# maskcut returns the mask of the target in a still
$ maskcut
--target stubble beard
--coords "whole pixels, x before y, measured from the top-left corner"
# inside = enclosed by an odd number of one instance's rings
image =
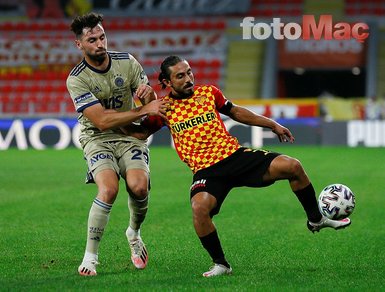
[[[107,52],[102,53],[104,54],[87,54],[90,60],[91,60],[99,64],[103,63],[106,60],[107,56]]]
[[[192,96],[194,92],[193,90],[179,90],[181,91],[176,91],[178,97],[182,99],[188,98]]]

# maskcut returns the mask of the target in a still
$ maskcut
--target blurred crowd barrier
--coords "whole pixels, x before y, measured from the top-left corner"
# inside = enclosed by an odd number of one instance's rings
[[[0,112],[2,116],[26,116],[47,115],[66,116],[75,114],[73,105],[67,91],[65,81],[72,67],[81,60],[81,55],[74,44],[74,37],[69,30],[69,21],[63,19],[56,21],[28,22],[6,22],[0,23],[0,59],[2,65],[0,69]],[[146,19],[141,21],[126,19],[114,19],[107,21],[105,27],[109,41],[109,51],[128,51],[140,61],[158,95],[162,95],[166,93],[158,83],[159,68],[163,58],[169,54],[180,54],[187,57],[194,71],[196,79],[201,83],[219,86],[221,81],[226,51],[226,40],[224,36],[225,22],[220,19],[213,20],[206,18],[198,20],[166,20],[156,22]]]
[[[128,51],[140,61],[158,95],[167,94],[158,84],[159,66],[164,57],[170,54],[180,54],[189,60],[198,84],[214,84],[229,93],[229,99],[244,98],[240,91],[247,87],[247,77],[250,84],[247,97],[258,99],[261,91],[262,76],[267,69],[263,67],[263,60],[266,55],[267,42],[247,43],[248,47],[258,47],[257,51],[247,51],[243,45],[237,49],[232,57],[229,42],[247,44],[240,40],[240,20],[245,16],[251,16],[271,21],[271,17],[282,17],[297,18],[309,13],[320,14],[326,10],[336,16],[362,17],[361,16],[382,18],[385,14],[385,2],[376,0],[361,1],[357,0],[333,1],[281,0],[248,0],[228,1],[226,6],[222,1],[174,1],[162,0],[154,1],[138,0],[134,1],[44,0],[10,1],[0,0],[0,113],[2,117],[67,116],[76,116],[75,111],[65,85],[65,81],[71,68],[81,60],[81,55],[74,45],[74,37],[69,30],[70,19],[75,15],[94,10],[105,14],[104,26],[107,32],[110,50]],[[256,112],[277,118],[287,118],[308,117],[309,113],[326,120],[363,119],[382,119],[385,115],[382,109],[379,110],[359,99],[352,100],[335,98],[327,100],[317,99],[309,101],[305,98],[295,101],[273,101],[271,106],[261,101],[256,100],[260,105],[251,105]],[[278,48],[278,60],[282,69],[293,70],[292,61],[298,60],[302,61],[307,60],[320,67],[315,58],[321,59],[323,66],[335,65],[339,62],[346,66],[365,66],[365,47],[354,41],[350,49],[357,49],[361,45],[360,54],[338,54],[334,52],[330,54],[313,53],[314,47],[310,42],[305,48],[300,41],[291,45],[302,45],[294,48],[289,46],[292,54],[282,54],[283,41]],[[234,83],[232,89],[228,86],[233,79]],[[248,64],[252,72],[245,70]],[[247,100],[239,100],[244,105]],[[305,51],[309,46],[311,52]],[[310,65],[300,63],[305,67]]]

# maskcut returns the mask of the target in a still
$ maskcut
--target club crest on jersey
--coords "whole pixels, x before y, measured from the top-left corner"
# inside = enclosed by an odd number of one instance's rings
[[[122,77],[119,77],[115,78],[115,85],[119,87],[122,87],[124,83],[124,81]]]
[[[201,104],[204,102],[204,96],[198,96],[195,98],[198,103]]]

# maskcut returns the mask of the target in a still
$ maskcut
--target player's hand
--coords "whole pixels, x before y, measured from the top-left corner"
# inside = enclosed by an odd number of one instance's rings
[[[166,112],[167,111],[169,107],[169,103],[161,99],[156,99],[145,105],[141,108],[141,111],[146,114],[149,115],[155,115],[159,116],[166,121],[167,121]]]
[[[273,129],[272,130],[278,137],[280,142],[288,142],[293,143],[295,139],[290,130],[283,126],[277,123],[276,123]]]
[[[150,102],[151,101],[156,99],[156,95],[155,92],[151,86],[144,84],[140,84],[138,88],[135,93],[135,95],[140,101],[143,105],[144,105]]]

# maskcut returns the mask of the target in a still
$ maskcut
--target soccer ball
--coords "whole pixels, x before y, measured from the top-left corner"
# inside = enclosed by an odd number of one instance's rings
[[[353,192],[346,185],[340,184],[332,184],[325,187],[321,192],[318,200],[320,211],[323,215],[329,218],[329,219],[338,220],[345,218],[351,215],[355,207],[355,196]]]

